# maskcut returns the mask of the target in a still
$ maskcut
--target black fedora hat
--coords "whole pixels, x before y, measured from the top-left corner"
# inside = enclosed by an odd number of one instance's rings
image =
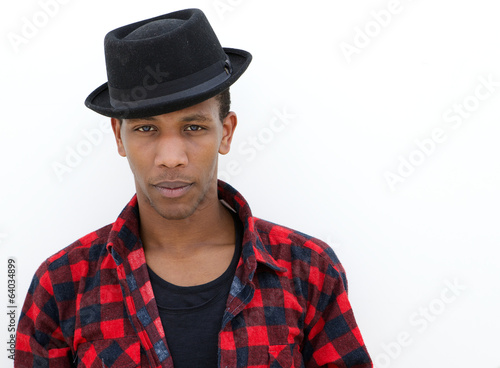
[[[186,9],[138,22],[115,29],[106,35],[104,44],[108,82],[99,87],[89,95],[85,101],[87,107],[105,116],[119,118],[138,118],[159,115],[189,107],[215,96],[226,89],[236,81],[247,68],[251,60],[251,54],[243,50],[222,47],[203,12],[198,9]]]

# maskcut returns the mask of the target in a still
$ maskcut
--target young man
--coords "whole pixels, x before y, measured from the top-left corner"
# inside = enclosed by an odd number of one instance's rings
[[[238,79],[250,63],[251,55],[246,51],[221,47],[206,18],[200,10],[189,9],[128,25],[110,32],[105,39],[108,82],[89,95],[85,104],[97,112],[110,117],[119,153],[128,159],[135,180],[136,194],[113,223],[85,236],[45,261],[37,271],[29,290],[18,326],[15,367],[176,367],[373,367],[355,320],[347,296],[347,283],[343,268],[327,244],[299,232],[253,217],[245,200],[235,189],[217,179],[218,155],[228,153],[237,121],[236,113],[229,111],[229,86]]]

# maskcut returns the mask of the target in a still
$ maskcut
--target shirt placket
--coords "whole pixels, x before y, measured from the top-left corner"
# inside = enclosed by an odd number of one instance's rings
[[[157,336],[161,334],[155,321],[159,320],[159,312],[154,315],[148,315],[145,305],[146,304],[137,285],[137,277],[146,277],[140,274],[140,269],[133,271],[125,266],[124,262],[117,262],[117,272],[123,295],[125,305],[129,319],[140,341],[147,358],[150,367],[161,368],[174,368],[172,358],[170,354],[164,337],[153,344],[153,336]],[[150,288],[149,292],[151,296],[153,292],[150,283],[148,282],[142,288]],[[115,263],[118,257],[114,254]]]

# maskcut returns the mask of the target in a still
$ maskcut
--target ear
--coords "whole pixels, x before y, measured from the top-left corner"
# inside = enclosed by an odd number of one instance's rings
[[[111,118],[111,123],[115,138],[117,144],[118,152],[122,157],[126,157],[126,152],[123,143],[121,133],[121,125],[126,123],[122,120],[121,124],[120,122],[121,121],[115,118]]]
[[[223,128],[221,142],[219,148],[219,153],[225,155],[230,151],[230,146],[232,141],[233,135],[237,125],[237,117],[235,113],[231,111],[224,119],[222,123],[222,130]]]

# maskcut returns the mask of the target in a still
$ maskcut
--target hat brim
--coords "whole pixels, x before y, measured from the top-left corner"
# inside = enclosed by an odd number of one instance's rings
[[[200,103],[215,96],[231,86],[243,73],[247,68],[251,61],[252,57],[250,53],[244,50],[229,48],[223,48],[231,62],[232,70],[230,77],[221,83],[206,90],[200,91],[194,94],[173,100],[167,98],[163,101],[156,99],[150,103],[144,103],[139,107],[129,107],[125,106],[115,107],[111,106],[108,83],[105,83],[92,92],[85,100],[85,105],[94,111],[105,116],[124,119],[131,119],[154,116],[180,110]]]

